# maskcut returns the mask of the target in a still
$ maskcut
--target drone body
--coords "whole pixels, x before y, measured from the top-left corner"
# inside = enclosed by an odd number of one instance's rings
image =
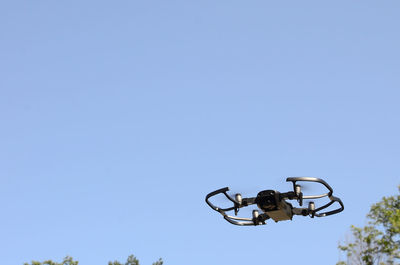
[[[256,197],[256,201],[258,208],[264,212],[272,219],[276,222],[286,220],[292,220],[293,215],[292,210],[292,205],[284,200],[280,199],[282,193],[272,190],[261,191]]]
[[[333,196],[333,189],[323,180],[318,178],[304,177],[292,177],[285,180],[293,183],[293,191],[282,193],[272,190],[265,190],[258,193],[256,197],[246,198],[242,198],[241,194],[236,194],[234,198],[227,194],[228,187],[220,189],[210,193],[206,197],[206,202],[211,208],[218,212],[229,222],[236,225],[259,225],[266,224],[266,219],[273,219],[275,222],[287,220],[292,220],[294,215],[310,216],[311,218],[318,217],[322,217],[338,213],[344,210],[344,206],[340,199]],[[301,186],[296,183],[301,181],[312,182],[316,182],[324,185],[328,192],[318,195],[314,195],[304,196],[301,190]],[[299,208],[293,207],[289,200],[296,200],[301,207],[303,203],[303,199],[319,199],[324,197],[328,197],[330,201],[321,207],[315,208],[315,203],[310,201],[307,208]],[[234,206],[227,208],[220,208],[212,204],[209,200],[212,197],[219,194],[224,194],[228,200],[232,202]],[[239,209],[251,205],[256,205],[258,209],[254,210],[253,209],[252,218],[248,218],[236,217]],[[320,211],[330,206],[335,202],[339,202],[340,208],[322,213]],[[228,211],[234,211],[235,216],[227,215]]]

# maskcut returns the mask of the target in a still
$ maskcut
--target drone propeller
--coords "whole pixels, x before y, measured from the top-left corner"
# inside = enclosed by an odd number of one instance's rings
[[[311,182],[302,182],[300,185],[300,182],[297,182],[294,186],[294,191],[297,196],[298,196],[298,200],[297,200],[300,206],[304,205],[303,204],[303,201],[309,197],[314,197],[309,195],[321,194],[322,193],[321,189],[322,187]]]
[[[316,183],[310,182],[301,182],[303,183],[297,182],[296,185],[299,186],[300,186],[302,192],[308,194],[316,194],[321,193],[325,190],[324,187],[321,186]]]
[[[243,200],[242,199],[246,197],[241,194],[242,193],[231,191],[233,190],[228,190],[230,191],[226,191],[226,195],[228,195],[230,199],[229,199],[223,194],[218,194],[211,199],[212,203],[216,206],[221,209],[226,209],[231,208],[235,210],[235,214],[236,216],[238,212]]]
[[[308,192],[312,190],[311,186],[310,188],[311,185],[303,184],[297,184],[295,185],[300,186],[302,192],[303,191],[308,191]]]
[[[294,191],[297,197],[297,200],[300,206],[303,206],[304,199],[310,194],[314,194],[318,193],[316,186],[316,185],[309,182],[300,182],[302,183],[298,182],[294,184]]]

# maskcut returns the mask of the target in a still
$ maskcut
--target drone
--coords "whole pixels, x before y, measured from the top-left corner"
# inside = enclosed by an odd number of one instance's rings
[[[220,213],[226,221],[232,224],[242,226],[249,226],[266,225],[266,220],[271,219],[276,222],[288,220],[292,220],[294,215],[307,216],[312,218],[317,217],[323,217],[339,213],[344,210],[344,206],[340,198],[333,196],[333,189],[322,179],[310,177],[290,177],[285,180],[293,183],[293,191],[286,192],[282,193],[274,190],[264,190],[259,192],[256,197],[244,198],[239,193],[235,194],[234,198],[228,194],[229,188],[227,187],[214,191],[208,194],[205,199],[207,204],[214,210]],[[322,184],[327,189],[327,193],[316,195],[303,195],[302,188],[297,182],[316,182]],[[229,201],[233,203],[233,207],[223,208],[217,207],[210,202],[210,198],[219,194],[224,194]],[[259,208],[252,211],[252,218],[247,218],[237,217],[239,210],[250,205],[255,205]],[[324,205],[316,208],[314,201],[309,201],[307,207],[302,208],[304,199],[311,200],[318,199],[328,197],[330,201]],[[320,212],[336,202],[341,206],[335,210]],[[295,200],[299,204],[300,208],[293,207],[287,200]],[[235,216],[228,215],[226,212],[234,211]]]

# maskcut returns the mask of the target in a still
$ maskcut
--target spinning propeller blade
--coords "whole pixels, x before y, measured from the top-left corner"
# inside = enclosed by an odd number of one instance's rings
[[[304,196],[310,195],[314,195],[319,194],[327,192],[326,191],[325,187],[317,183],[307,182],[299,182],[295,184],[299,186],[300,186],[301,192],[302,192]]]

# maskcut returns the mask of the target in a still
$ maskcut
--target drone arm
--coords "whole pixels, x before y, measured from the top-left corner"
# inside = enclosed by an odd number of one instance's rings
[[[279,195],[281,200],[282,199],[286,199],[290,200],[297,199],[300,197],[294,192],[290,191],[289,192],[281,193]]]
[[[241,206],[240,204],[241,207],[246,206],[253,205],[251,204],[256,204],[256,198],[254,197],[250,198],[243,198],[242,201]]]
[[[295,208],[295,206],[292,210],[292,212],[294,215],[298,215],[307,216],[309,214],[309,210],[306,208]]]

